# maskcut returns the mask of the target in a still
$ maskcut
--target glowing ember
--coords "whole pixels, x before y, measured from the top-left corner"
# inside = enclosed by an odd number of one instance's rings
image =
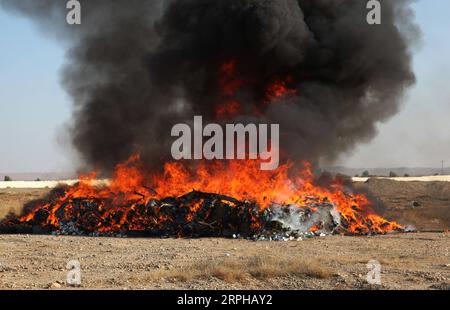
[[[278,78],[276,79],[268,86],[266,94],[267,101],[272,102],[280,99],[290,95],[294,95],[298,93],[299,92],[295,89],[289,88],[288,84],[293,82],[293,78],[289,76],[283,80]]]
[[[222,103],[218,104],[215,109],[215,119],[225,119],[232,118],[238,115],[241,111],[241,105],[235,97],[236,93],[243,84],[243,82],[240,78],[236,77],[236,60],[231,60],[221,64],[219,71],[219,85]]]
[[[219,106],[216,109],[216,119],[223,119],[232,118],[238,115],[240,112],[241,107],[238,101],[234,100],[231,100]]]
[[[231,60],[222,64],[220,68],[220,77],[219,84],[221,92],[224,96],[233,96],[239,89],[243,85],[243,81],[240,78],[236,77],[236,60]]]
[[[193,167],[188,167],[179,162],[167,163],[162,173],[145,173],[138,156],[134,156],[126,162],[117,166],[113,177],[107,186],[97,187],[92,184],[95,174],[80,178],[80,182],[73,186],[61,189],[45,200],[33,202],[20,217],[10,217],[2,224],[39,226],[49,231],[57,231],[69,223],[74,223],[78,230],[88,232],[120,232],[141,231],[153,235],[195,235],[228,236],[230,232],[251,236],[269,230],[268,223],[275,220],[284,223],[292,221],[299,224],[288,228],[305,232],[316,232],[359,234],[384,233],[402,229],[397,223],[387,221],[371,211],[371,203],[363,194],[352,194],[345,192],[342,184],[335,182],[328,188],[323,188],[314,184],[310,165],[305,162],[302,169],[296,172],[290,162],[273,171],[263,171],[259,169],[259,161],[231,161],[203,162]]]

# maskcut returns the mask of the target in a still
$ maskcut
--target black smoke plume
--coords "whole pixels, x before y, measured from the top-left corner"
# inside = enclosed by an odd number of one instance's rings
[[[97,167],[106,172],[138,150],[149,164],[158,166],[169,157],[172,140],[170,129],[176,123],[192,121],[194,115],[203,115],[205,121],[217,121],[218,106],[227,100],[239,101],[239,111],[222,121],[280,123],[281,147],[291,159],[318,161],[322,159],[331,160],[343,152],[351,150],[357,143],[368,141],[375,136],[377,123],[388,119],[399,112],[403,92],[416,81],[411,66],[411,46],[417,37],[409,0],[382,0],[382,25],[370,26],[366,20],[366,0],[180,0],[164,1],[82,0],[82,25],[68,26],[65,20],[66,0],[0,0],[3,8],[31,17],[41,29],[63,43],[68,48],[62,83],[75,102],[71,135],[73,144],[81,155],[87,167]],[[267,88],[276,80],[285,80],[291,93],[275,102],[267,102]],[[232,83],[233,93],[223,93],[223,76]],[[232,62],[232,76],[227,77],[221,68]]]

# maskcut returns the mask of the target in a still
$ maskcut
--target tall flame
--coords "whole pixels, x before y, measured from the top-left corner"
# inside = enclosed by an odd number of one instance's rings
[[[371,208],[371,202],[364,194],[353,194],[346,192],[343,185],[336,181],[328,188],[315,185],[311,165],[304,161],[301,169],[295,170],[293,163],[287,163],[272,171],[261,171],[259,160],[242,160],[202,162],[193,167],[177,162],[166,163],[162,173],[146,173],[138,156],[135,155],[125,162],[117,166],[112,179],[107,185],[98,187],[93,184],[95,173],[81,177],[79,183],[67,189],[65,194],[53,201],[40,204],[19,219],[23,223],[35,220],[43,209],[49,214],[42,225],[56,227],[63,218],[57,216],[60,207],[64,206],[65,212],[72,207],[77,199],[87,199],[107,201],[107,205],[103,201],[100,207],[104,218],[110,218],[108,226],[99,223],[94,230],[101,231],[133,229],[144,229],[140,223],[152,220],[130,218],[128,213],[139,205],[146,205],[153,199],[163,199],[169,197],[179,197],[193,190],[224,195],[242,201],[249,200],[255,202],[261,212],[273,204],[296,205],[301,208],[303,202],[313,198],[319,201],[325,201],[334,205],[347,225],[347,232],[354,234],[383,233],[402,228],[398,223],[390,222],[375,214]],[[190,212],[186,216],[187,221],[191,220],[200,207],[200,200],[189,206]],[[161,212],[155,220],[161,222],[168,220]]]

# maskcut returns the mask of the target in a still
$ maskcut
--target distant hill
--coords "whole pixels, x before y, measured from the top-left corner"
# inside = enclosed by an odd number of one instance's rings
[[[369,169],[365,168],[350,168],[337,166],[335,167],[325,167],[321,169],[328,171],[332,173],[338,173],[347,175],[351,176],[362,175],[365,170],[369,171],[369,174],[373,176],[389,176],[390,172],[393,172],[400,177],[406,174],[413,176],[431,176],[437,174],[442,175],[442,168],[413,167],[386,168],[373,168]],[[443,173],[445,175],[450,175],[450,167],[445,167]]]
[[[17,181],[33,181],[37,179],[39,179],[43,181],[49,181],[64,180],[77,178],[77,174],[75,173],[66,172],[50,173],[1,173],[0,171],[0,181],[3,181],[5,176],[9,176],[12,180]]]

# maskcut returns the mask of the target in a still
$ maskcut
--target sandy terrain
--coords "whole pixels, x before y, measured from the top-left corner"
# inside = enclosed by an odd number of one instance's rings
[[[450,229],[450,182],[420,182],[416,181],[408,182],[401,182],[383,179],[371,179],[365,183],[355,183],[356,188],[370,193],[375,201],[380,201],[384,207],[380,208],[379,212],[388,219],[395,220],[404,225],[412,225],[422,231],[442,231]]]
[[[81,265],[81,288],[176,289],[360,289],[373,288],[366,281],[368,260],[378,260],[382,267],[382,289],[411,289],[450,288],[450,258],[449,253],[450,235],[440,233],[419,233],[369,237],[348,237],[336,236],[288,242],[257,242],[242,240],[210,239],[191,240],[181,239],[122,239],[42,236],[0,236],[0,289],[24,288],[29,289],[66,288],[66,265],[71,260],[78,260]]]
[[[37,289],[54,288],[66,288],[67,262],[75,259],[81,263],[82,288],[187,289],[355,289],[379,288],[367,284],[366,277],[368,270],[366,265],[369,260],[378,260],[382,266],[382,289],[450,289],[450,232],[450,182],[399,182],[390,180],[372,179],[354,186],[378,197],[385,206],[382,211],[385,216],[405,224],[414,224],[419,230],[427,232],[368,237],[351,237],[335,236],[288,242],[255,242],[243,240],[211,239],[163,239],[99,238],[14,235],[0,235],[0,289],[23,288]],[[0,189],[0,219],[10,211],[19,211],[24,202],[40,197],[49,189]]]
[[[404,182],[450,182],[450,176],[446,175],[438,175],[437,176],[433,176],[411,177],[377,177],[373,178],[363,177],[354,177],[351,179],[355,182],[366,182],[370,179],[381,180],[388,180]]]
[[[48,193],[49,189],[25,189],[20,188],[16,189],[0,189],[0,219],[4,218],[4,216],[11,212],[19,213],[25,203],[32,200],[37,199],[43,196]]]

